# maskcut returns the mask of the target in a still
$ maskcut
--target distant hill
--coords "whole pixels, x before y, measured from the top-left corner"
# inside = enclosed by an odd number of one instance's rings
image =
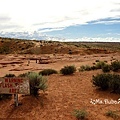
[[[103,53],[107,53],[105,54],[112,52],[120,51],[120,43],[99,43],[81,42],[64,42],[50,41],[46,41],[40,40],[42,41],[34,40],[26,40],[18,39],[8,38],[4,38],[0,37],[0,54],[32,54],[84,54],[92,54]]]

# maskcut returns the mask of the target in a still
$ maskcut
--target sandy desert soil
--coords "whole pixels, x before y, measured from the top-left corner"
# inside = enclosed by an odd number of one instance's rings
[[[20,120],[18,119],[25,120],[76,120],[76,119],[72,114],[73,110],[76,109],[85,109],[88,113],[88,115],[87,120],[112,120],[112,118],[106,117],[105,113],[109,110],[118,110],[120,114],[120,102],[119,104],[109,103],[105,103],[105,99],[109,101],[114,100],[118,101],[118,99],[120,95],[111,93],[108,90],[107,92],[96,90],[96,88],[92,86],[91,79],[92,81],[92,76],[103,72],[100,70],[96,70],[94,71],[76,72],[76,73],[72,75],[64,76],[60,74],[52,74],[54,75],[47,76],[48,80],[48,88],[46,92],[44,93],[41,92],[39,97],[38,98],[38,99],[31,96],[19,96],[19,101],[23,104],[17,107],[17,108],[12,105],[14,103],[13,99],[11,100],[0,101],[0,120],[4,119],[8,120],[12,118],[14,120]],[[116,60],[120,60],[120,54],[118,53],[112,53],[110,54],[103,54],[81,55],[75,55],[61,54],[55,55],[51,54],[47,55],[20,55],[14,54],[4,55],[0,55],[0,77],[2,77],[6,74],[12,73],[16,75],[30,71],[34,71],[38,72],[46,68],[52,68],[58,71],[63,67],[66,65],[74,65],[78,68],[82,65],[93,65],[97,59],[98,60],[106,61],[109,63],[113,60],[118,59]],[[48,64],[42,64],[38,63],[39,61],[37,60],[37,64],[35,60],[41,58],[45,63],[47,60]],[[93,100],[95,100],[98,99],[103,102],[95,104],[92,104]],[[30,61],[30,64],[27,63]]]

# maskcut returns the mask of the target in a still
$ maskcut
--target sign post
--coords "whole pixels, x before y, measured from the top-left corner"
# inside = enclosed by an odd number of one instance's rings
[[[14,94],[14,98],[15,106],[18,106],[19,105],[18,100],[18,94],[30,94],[30,89],[29,82],[28,78],[14,77],[7,77],[3,78],[0,78],[0,93],[5,94]]]
[[[14,102],[16,107],[19,105],[18,100],[18,94],[14,94]]]

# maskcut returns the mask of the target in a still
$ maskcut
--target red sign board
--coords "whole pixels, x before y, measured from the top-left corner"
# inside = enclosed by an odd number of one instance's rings
[[[0,78],[0,93],[13,94],[30,94],[29,79],[17,77],[8,77],[10,78],[6,77],[4,78]]]

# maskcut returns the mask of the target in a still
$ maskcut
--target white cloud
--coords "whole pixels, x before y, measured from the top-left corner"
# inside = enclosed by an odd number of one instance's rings
[[[105,25],[114,24],[119,24],[120,22],[120,20],[114,20],[110,19],[109,21],[107,20],[103,20],[99,21],[101,20],[91,23],[94,24],[107,24]]]
[[[108,37],[103,37],[105,38],[99,37],[84,37],[73,39],[67,39],[53,36],[49,36],[45,34],[41,34],[40,32],[35,31],[33,32],[10,32],[12,33],[6,32],[0,32],[0,36],[2,37],[6,37],[6,36],[10,38],[18,38],[22,39],[37,40],[50,40],[54,41],[69,42],[120,42],[120,38]],[[118,34],[120,35],[119,33],[115,33]]]
[[[18,31],[35,31],[41,28],[54,28],[51,30],[56,30],[57,28],[61,28],[59,29],[69,26],[79,24],[84,24],[90,21],[106,18],[111,17],[115,17],[119,16],[120,1],[118,0],[0,0],[0,6],[1,4],[0,11],[0,19],[2,15],[3,16],[6,16],[7,21],[7,25],[6,22],[6,21],[1,23],[0,29],[0,31],[4,31],[8,32],[13,31],[11,32]],[[6,26],[4,29],[1,26]],[[12,27],[7,27],[7,26],[11,26]],[[11,19],[7,19],[7,17],[9,18]],[[16,26],[18,27],[13,27]]]
[[[75,43],[75,41],[78,42],[107,42],[105,41],[110,42],[120,42],[120,38],[106,37],[105,38],[97,37],[92,38],[90,37],[81,37],[83,38],[73,39],[67,39],[63,41],[70,42],[74,41]]]

